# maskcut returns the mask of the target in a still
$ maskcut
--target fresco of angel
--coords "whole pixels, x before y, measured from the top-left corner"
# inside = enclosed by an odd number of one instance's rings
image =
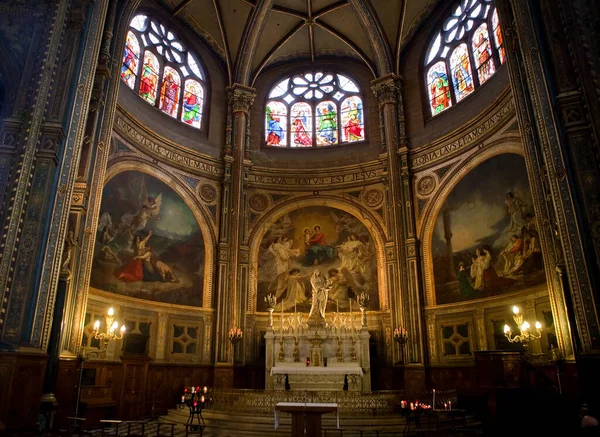
[[[205,252],[202,232],[193,213],[182,198],[170,187],[153,176],[135,171],[125,171],[112,177],[104,188],[96,238],[95,251],[90,282],[90,287],[133,297],[183,305],[202,306],[202,295]]]
[[[121,222],[123,226],[124,230],[134,233],[145,229],[148,219],[155,220],[161,220],[159,215],[162,202],[162,192],[155,197],[149,196],[147,192],[145,181],[142,181],[140,192],[138,198],[138,210],[133,214],[124,214],[121,218]]]

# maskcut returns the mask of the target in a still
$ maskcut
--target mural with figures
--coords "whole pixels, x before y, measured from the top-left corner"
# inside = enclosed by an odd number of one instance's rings
[[[439,211],[432,238],[432,255],[437,305],[492,296],[520,290],[544,283],[545,279],[537,222],[534,215],[524,159],[520,155],[506,154],[494,157],[480,164],[463,177],[450,193]]]
[[[138,171],[126,171],[116,175],[106,184],[103,193],[91,279],[91,287],[133,297],[175,304],[202,306],[203,280],[205,253],[203,236],[193,213],[180,196],[171,188],[154,177]]]
[[[276,311],[293,312],[310,312],[312,292],[311,281],[324,282],[328,297],[326,312],[338,311],[345,312],[351,311],[358,312],[355,296],[364,291],[370,294],[369,309],[379,309],[377,269],[377,258],[373,240],[367,228],[354,216],[338,209],[322,206],[312,206],[298,209],[282,216],[273,223],[263,237],[259,248],[258,259],[258,284],[257,311],[268,311],[264,298],[269,292],[276,296]]]

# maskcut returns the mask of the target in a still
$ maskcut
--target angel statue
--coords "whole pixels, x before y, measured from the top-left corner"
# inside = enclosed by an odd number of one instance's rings
[[[134,233],[145,229],[146,225],[148,219],[156,220],[160,220],[159,214],[162,201],[162,193],[158,194],[156,197],[148,196],[145,183],[142,181],[140,193],[138,197],[138,211],[134,214],[124,214],[121,218],[121,223],[123,227],[123,232],[127,231]]]
[[[321,275],[319,270],[315,269],[310,280],[312,288],[312,303],[308,319],[324,322],[325,318],[325,311],[328,299],[329,287],[325,278]]]
[[[71,272],[70,269],[71,258],[73,257],[72,253],[75,248],[78,247],[78,242],[74,235],[74,232],[71,230],[69,230],[66,238],[64,244],[63,258],[62,260],[61,271],[62,273],[70,275]]]

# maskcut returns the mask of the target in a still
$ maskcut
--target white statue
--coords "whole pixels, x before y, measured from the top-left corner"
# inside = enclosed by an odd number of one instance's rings
[[[312,288],[312,303],[309,315],[309,319],[315,319],[321,321],[325,321],[325,312],[328,298],[328,294],[330,287],[326,279],[320,274],[319,270],[314,270],[310,281]]]

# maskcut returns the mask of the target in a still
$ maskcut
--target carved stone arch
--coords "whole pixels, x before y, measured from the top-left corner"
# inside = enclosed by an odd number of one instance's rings
[[[451,192],[466,174],[485,161],[495,156],[506,154],[515,154],[520,156],[524,156],[523,148],[521,143],[513,140],[509,142],[500,142],[484,151],[476,153],[467,152],[466,155],[472,154],[454,169],[454,173],[447,178],[443,186],[432,198],[423,214],[423,221],[424,225],[419,236],[422,242],[422,252],[426,306],[432,306],[436,304],[435,297],[435,289],[433,276],[432,243],[433,231],[435,227],[435,222],[443,204]]]
[[[251,85],[251,76],[252,64],[260,36],[269,16],[272,2],[272,0],[257,1],[257,3],[247,20],[245,29],[241,39],[241,43],[238,49],[238,53],[234,70],[233,83],[249,86]]]
[[[255,312],[257,307],[258,253],[260,244],[270,224],[285,214],[304,207],[315,206],[325,206],[339,209],[352,215],[360,221],[367,229],[372,237],[377,255],[378,277],[378,294],[380,305],[380,310],[389,310],[389,303],[387,281],[387,271],[385,267],[385,233],[375,215],[365,207],[354,203],[347,199],[324,195],[314,195],[291,199],[273,208],[260,219],[249,238],[250,262],[250,276],[247,300],[247,312]]]
[[[197,197],[178,176],[172,173],[143,161],[129,158],[113,164],[107,169],[106,176],[104,181],[105,185],[115,176],[126,171],[138,171],[154,177],[167,185],[181,197],[192,212],[200,228],[204,240],[205,254],[205,269],[202,301],[202,308],[210,308],[212,301],[212,297],[214,269],[214,256],[216,252],[216,238],[210,224],[210,216],[198,201]]]
[[[371,2],[362,0],[351,0],[349,2],[356,13],[358,18],[365,33],[367,34],[375,55],[375,59],[378,72],[378,78],[394,72],[394,65],[390,48],[388,41],[376,13],[373,9]]]

